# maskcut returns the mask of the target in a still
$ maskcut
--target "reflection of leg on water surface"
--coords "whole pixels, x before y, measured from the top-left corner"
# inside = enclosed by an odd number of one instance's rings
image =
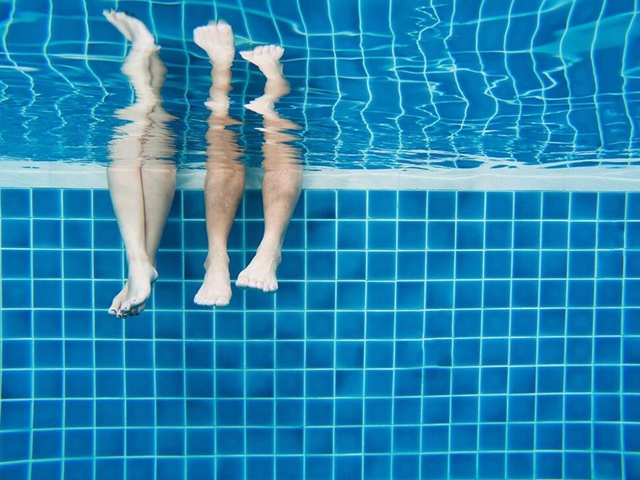
[[[228,115],[232,63],[234,54],[234,37],[230,26],[224,22],[213,22],[194,30],[194,41],[208,54],[212,67],[212,83],[209,99],[206,104],[211,111],[207,136],[208,152],[207,172],[205,182],[205,198],[208,240],[208,253],[205,265],[206,272],[203,284],[193,300],[197,303],[203,305],[227,306],[230,302],[231,294],[227,241],[237,209],[243,194],[245,182],[245,166],[238,160],[242,154],[238,146],[237,133],[227,127],[238,123]],[[275,102],[289,91],[289,85],[282,73],[282,67],[279,60],[283,52],[281,47],[267,46],[240,53],[245,59],[257,65],[267,78],[264,95],[250,103],[246,107],[263,115],[264,144],[263,148],[264,162],[263,197],[265,216],[265,233],[255,257],[240,274],[235,285],[242,288],[255,288],[269,293],[278,288],[276,273],[281,257],[281,250],[285,232],[299,196],[302,175],[295,150],[288,143],[294,138],[281,130],[299,128],[295,124],[281,118],[273,108]]]
[[[155,267],[155,258],[174,194],[176,181],[176,169],[174,163],[168,159],[174,155],[173,138],[165,123],[174,119],[163,109],[160,90],[164,82],[166,67],[157,54],[159,47],[155,44],[151,34],[142,22],[121,12],[105,11],[105,16],[133,45],[122,67],[136,93],[136,103],[117,112],[118,118],[130,122],[117,128],[109,147],[112,162],[107,170],[109,189],[120,232],[125,246],[128,268],[127,282],[122,290],[114,299],[109,312],[123,318],[143,312],[151,292],[151,286],[158,276]]]

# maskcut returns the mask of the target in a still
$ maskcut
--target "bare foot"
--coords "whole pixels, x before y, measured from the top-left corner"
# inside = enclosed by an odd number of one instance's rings
[[[128,281],[121,291],[114,298],[111,306],[108,310],[109,314],[118,316],[120,318],[124,318],[127,316],[136,316],[140,314],[146,307],[146,302],[144,302],[133,309],[126,315],[120,311],[124,300],[127,296],[128,290]]]
[[[241,51],[240,54],[244,59],[256,65],[268,80],[287,81],[284,79],[282,66],[280,60],[284,52],[284,48],[279,46],[271,45],[264,46],[259,46],[251,50],[245,51]]]
[[[202,285],[194,298],[194,302],[199,305],[223,307],[229,305],[232,294],[230,284],[229,261],[228,256],[224,255],[217,259],[207,259],[205,263],[206,274]]]
[[[119,294],[115,297],[109,310],[109,314],[116,315],[121,318],[138,315],[144,310],[147,301],[151,293],[151,287],[158,276],[157,271],[149,264],[141,264],[139,265],[130,265],[129,270],[128,280],[126,284]]]
[[[240,288],[251,288],[263,291],[264,293],[275,292],[278,288],[278,283],[276,275],[276,271],[281,259],[279,252],[276,254],[270,253],[259,249],[249,265],[239,274],[235,285]]]
[[[229,67],[233,61],[235,51],[233,30],[230,25],[223,21],[211,22],[205,26],[198,27],[193,31],[194,38],[194,42],[208,54],[211,63],[216,66]]]
[[[141,21],[122,12],[118,12],[114,10],[104,10],[103,14],[109,22],[115,26],[128,40],[132,42],[134,49],[138,49],[152,51],[157,51],[160,47],[155,44],[154,37],[147,28]]]

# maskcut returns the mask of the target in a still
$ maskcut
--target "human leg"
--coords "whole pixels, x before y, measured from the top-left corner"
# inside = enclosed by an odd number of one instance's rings
[[[233,32],[230,26],[224,22],[214,22],[194,29],[194,40],[208,55],[212,65],[211,76],[212,81],[206,106],[212,111],[208,119],[207,144],[207,160],[205,182],[205,207],[208,251],[205,263],[205,275],[203,283],[194,298],[196,304],[222,307],[229,304],[231,297],[230,275],[227,248],[228,237],[244,190],[245,176],[244,165],[238,160],[242,154],[237,141],[237,133],[227,127],[240,123],[229,117],[229,93],[231,89],[231,66],[235,52]]]
[[[236,283],[237,287],[258,289],[267,292],[273,292],[279,289],[276,272],[281,260],[281,251],[286,231],[300,194],[302,181],[302,170],[299,160],[299,154],[290,142],[296,138],[284,131],[299,128],[296,124],[280,117],[273,107],[276,102],[290,91],[289,84],[284,77],[280,59],[284,50],[280,47],[270,45],[256,48],[246,52],[241,52],[242,57],[256,65],[266,77],[265,91],[262,96],[245,106],[249,109],[255,111],[263,116],[264,137],[263,148],[263,160],[264,176],[262,186],[265,226],[263,237],[251,262],[239,275]]]
[[[136,103],[117,112],[118,117],[131,122],[117,128],[109,147],[112,162],[106,171],[113,206],[125,249],[128,267],[127,281],[121,292],[114,299],[108,312],[123,317],[142,313],[151,292],[151,286],[158,276],[155,266],[155,257],[164,226],[175,190],[175,165],[166,159],[173,154],[172,137],[165,124],[172,117],[163,110],[159,91],[164,79],[165,68],[157,53],[158,48],[155,44],[152,36],[143,23],[121,12],[105,11],[104,16],[132,42],[132,48],[123,65],[122,71],[126,74],[136,93]],[[155,142],[156,137],[162,137],[162,142]]]

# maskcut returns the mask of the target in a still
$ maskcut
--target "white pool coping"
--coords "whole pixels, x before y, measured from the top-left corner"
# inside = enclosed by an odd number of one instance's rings
[[[471,169],[452,169],[446,168],[370,170],[356,169],[316,168],[305,170],[303,181],[303,189],[358,190],[453,190],[476,191],[621,191],[625,192],[640,191],[640,166],[549,168],[543,168],[534,165],[515,168],[496,168],[482,167]],[[94,164],[6,160],[0,159],[0,188],[38,188],[107,189],[106,166]],[[177,189],[203,189],[205,169],[185,169],[178,172]],[[248,168],[246,186],[251,189],[260,187],[262,172],[261,168]]]

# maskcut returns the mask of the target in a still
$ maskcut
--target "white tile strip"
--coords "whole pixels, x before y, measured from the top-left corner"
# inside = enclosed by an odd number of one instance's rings
[[[370,190],[454,190],[477,191],[518,191],[523,190],[546,191],[640,191],[640,166],[603,167],[543,168],[536,166],[521,166],[517,168],[434,169],[353,170],[329,168],[315,168],[305,171],[303,185],[305,189]],[[107,188],[106,166],[94,164],[73,164],[67,163],[0,160],[0,188],[64,188],[97,189]],[[186,169],[178,172],[178,189],[203,189],[205,169]],[[260,168],[247,168],[246,188],[259,188],[262,175]]]

